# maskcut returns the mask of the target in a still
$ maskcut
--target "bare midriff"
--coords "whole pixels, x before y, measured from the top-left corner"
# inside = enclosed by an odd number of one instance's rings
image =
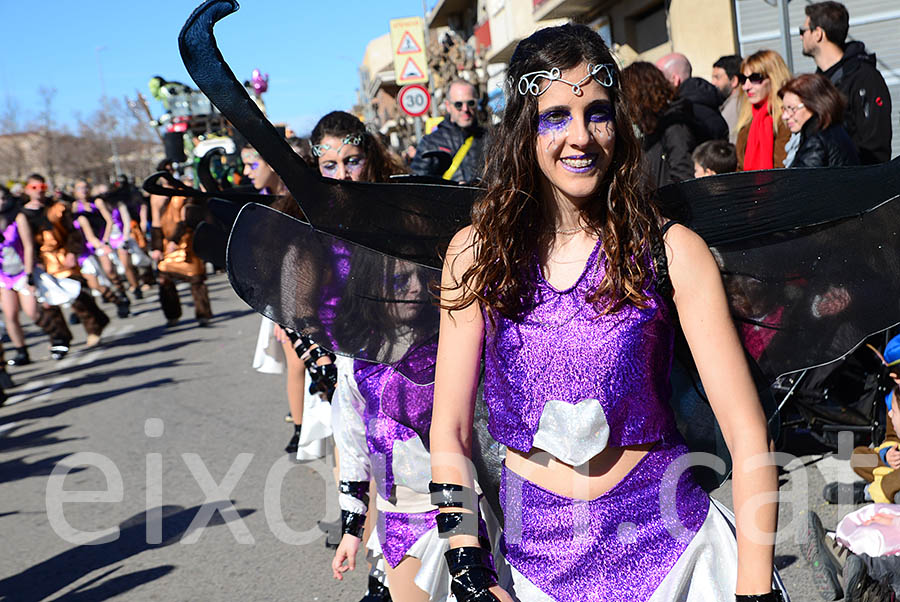
[[[528,452],[522,452],[508,448],[505,460],[506,468],[541,487],[562,496],[584,500],[592,500],[598,498],[611,489],[625,477],[657,443],[648,443],[639,445],[620,447],[608,447],[580,466],[573,466],[560,461],[544,450],[533,448]]]

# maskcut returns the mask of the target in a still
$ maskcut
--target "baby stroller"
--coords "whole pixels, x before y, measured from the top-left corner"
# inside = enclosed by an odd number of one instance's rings
[[[781,417],[782,442],[799,432],[806,432],[824,446],[837,451],[839,432],[853,433],[853,447],[880,441],[884,436],[886,421],[884,397],[890,385],[880,354],[888,342],[900,329],[896,328],[871,336],[844,359],[822,366],[808,369],[781,377],[772,386]]]

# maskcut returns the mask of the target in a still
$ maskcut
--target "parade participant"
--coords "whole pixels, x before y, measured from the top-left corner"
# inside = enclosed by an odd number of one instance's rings
[[[0,206],[0,228],[2,228],[2,240],[0,246],[0,298],[6,329],[15,350],[15,356],[7,361],[10,366],[21,366],[30,363],[23,330],[19,318],[20,307],[33,321],[38,322],[38,306],[36,298],[34,270],[35,266],[34,243],[30,227],[24,213],[22,213],[15,198],[3,194]],[[42,182],[35,180],[28,185],[40,190]]]
[[[99,238],[97,233],[102,233],[106,227],[106,222],[89,196],[90,189],[87,180],[79,179],[74,184],[74,199],[71,204],[74,228],[80,230],[85,240],[84,251],[78,255],[79,268],[90,288],[98,291],[106,302],[115,304],[119,318],[127,317],[130,312],[130,303],[121,280],[110,259],[113,250]]]
[[[618,65],[599,35],[579,24],[541,30],[519,43],[509,63],[510,89],[486,168],[486,194],[472,209],[472,224],[455,235],[445,259],[433,414],[431,419],[432,489],[444,497],[442,515],[452,550],[446,556],[458,600],[511,600],[499,587],[488,555],[470,529],[461,534],[451,528],[473,510],[458,501],[473,489],[469,467],[474,399],[484,358],[483,390],[492,435],[507,447],[500,497],[505,522],[502,546],[514,577],[507,589],[520,600],[726,600],[777,600],[772,588],[777,477],[768,455],[766,422],[729,311],[718,268],[706,244],[686,227],[663,220],[640,186],[640,146],[634,135],[629,101],[621,94]],[[687,452],[668,404],[675,311],[733,458],[737,543],[723,515],[687,472],[677,469]]]
[[[120,181],[107,193],[96,198],[96,206],[106,221],[106,227],[102,235],[102,242],[110,247],[115,253],[115,257],[122,266],[132,294],[138,299],[143,299],[142,289],[130,253],[130,245],[134,244],[132,240],[132,222],[131,215],[126,202],[129,190],[126,179],[124,183]]]
[[[198,325],[202,327],[208,326],[212,313],[207,286],[205,282],[205,266],[203,261],[194,254],[192,243],[193,229],[203,218],[204,208],[193,200],[182,196],[166,197],[154,195],[151,199],[151,245],[153,257],[157,262],[160,305],[169,327],[176,325],[182,314],[181,304],[175,282],[180,279],[190,283]],[[162,180],[164,187],[169,185]]]
[[[390,176],[406,172],[400,160],[389,151],[377,138],[367,131],[361,121],[351,114],[341,111],[334,111],[321,118],[312,131],[310,142],[315,164],[321,176],[342,180],[373,182],[386,182]]]
[[[84,250],[84,239],[74,227],[71,213],[63,202],[50,201],[36,185],[26,189],[29,200],[22,209],[28,221],[35,239],[38,260],[46,273],[57,279],[68,279],[85,285],[78,266],[77,258]],[[98,344],[103,330],[109,322],[109,318],[97,305],[86,286],[82,286],[70,305],[87,333],[86,346],[92,347]],[[43,329],[51,335],[51,354],[54,359],[62,359],[67,353],[71,335],[57,306],[45,304],[39,324],[47,322]],[[30,184],[45,184],[42,176],[34,174],[27,179]],[[62,328],[59,327],[58,321],[62,321]]]

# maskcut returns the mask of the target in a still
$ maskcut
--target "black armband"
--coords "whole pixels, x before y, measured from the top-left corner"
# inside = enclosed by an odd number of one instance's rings
[[[736,594],[735,597],[736,602],[783,602],[784,599],[780,591],[770,591],[769,593],[757,595],[740,595]]]
[[[365,514],[354,513],[346,510],[341,510],[341,518],[342,534],[349,534],[361,539],[363,534],[365,519],[366,518]]]
[[[429,482],[429,488],[432,504],[440,508],[467,508],[473,511],[475,510],[475,505],[465,503],[469,500],[469,489],[459,484],[447,483],[439,483]],[[477,504],[477,498],[474,503]]]
[[[150,246],[151,250],[156,250],[162,252],[164,249],[162,229],[159,227],[151,227],[151,237]]]
[[[304,363],[307,369],[312,369],[318,360],[324,357],[328,357],[332,363],[336,360],[335,355],[321,346],[316,346],[308,351],[308,356]]]
[[[34,273],[32,272],[33,273],[28,273],[26,276],[26,284],[30,286],[36,286],[36,279]]]
[[[343,480],[339,482],[339,493],[348,495],[360,501],[366,506],[368,507],[369,501],[369,489],[370,485],[368,481],[345,481]]]
[[[497,584],[497,574],[493,567],[492,557],[486,549],[475,547],[461,547],[449,550],[445,555],[451,577],[451,591],[456,598],[458,602],[493,602],[498,599],[487,590]]]
[[[436,516],[437,529],[440,538],[445,539],[459,535],[467,535],[478,537],[479,533],[478,526],[478,514],[459,512],[439,512]]]

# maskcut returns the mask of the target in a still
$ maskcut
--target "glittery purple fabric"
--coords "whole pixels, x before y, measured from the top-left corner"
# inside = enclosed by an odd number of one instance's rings
[[[382,399],[382,411],[388,416],[404,425],[411,427],[419,436],[427,447],[433,407],[434,381],[434,373],[437,349],[437,340],[432,340],[410,351],[398,364],[397,371],[402,373],[389,381]],[[431,383],[427,385],[418,385],[414,383]]]
[[[539,269],[535,269],[535,291],[525,316],[515,320],[499,316],[493,328],[487,319],[484,359],[484,399],[489,409],[489,431],[496,440],[511,448],[525,452],[530,450],[545,405],[550,399],[575,404],[584,399],[598,399],[609,425],[609,446],[621,446],[655,442],[672,428],[674,418],[667,402],[670,396],[669,378],[673,344],[673,330],[665,303],[650,289],[650,305],[642,309],[629,305],[612,314],[600,315],[586,299],[604,275],[604,262],[599,241],[578,281],[567,290],[558,291],[543,279]]]
[[[16,222],[12,221],[5,229],[2,233],[2,242],[0,242],[0,258],[10,252],[5,249],[10,248],[14,250],[21,260],[24,258],[24,250]],[[24,269],[15,274],[9,274],[4,271],[0,264],[0,284],[5,288],[12,289],[25,275]]]
[[[666,473],[672,463],[689,451],[683,443],[670,444],[663,441],[650,451],[626,477],[601,497],[588,501],[576,500],[548,491],[503,467],[500,496],[505,518],[502,547],[506,560],[539,589],[560,602],[638,602],[649,598],[675,564],[705,520],[710,506],[708,496],[678,462]]]
[[[118,227],[120,234],[118,235],[112,235],[109,240],[110,246],[114,249],[118,249],[124,241],[124,236],[125,226],[120,212],[118,208],[114,208],[112,212],[111,217],[113,224]]]
[[[416,541],[431,529],[436,528],[436,516],[439,510],[435,509],[429,512],[421,513],[411,513],[379,512],[376,524],[377,533],[382,549],[385,558],[392,568],[396,567]]]
[[[382,406],[385,401],[399,398],[414,399],[412,405],[418,407],[430,402],[433,398],[433,385],[425,386],[416,385],[398,373],[391,366],[358,360],[354,360],[354,375],[360,392],[366,401],[366,409],[364,419],[373,477],[379,494],[385,499],[391,499],[393,495],[394,480],[393,469],[393,450],[395,441],[406,441],[416,436],[416,432],[393,419],[384,412]]]

